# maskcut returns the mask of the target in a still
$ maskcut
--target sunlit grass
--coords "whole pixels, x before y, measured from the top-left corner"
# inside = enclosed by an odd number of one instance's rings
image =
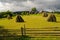
[[[25,24],[26,28],[35,28],[48,27],[60,27],[60,14],[55,14],[57,18],[57,22],[47,22],[47,18],[49,17],[46,18],[41,15],[43,14],[40,14],[36,15],[25,15],[21,17],[23,18],[25,22],[23,23],[19,22],[21,23],[17,23],[16,21],[16,17],[17,16],[13,17],[14,18],[9,20],[6,18],[0,19],[0,26],[2,26],[7,29],[7,28],[10,29],[21,29],[19,28],[24,27]]]

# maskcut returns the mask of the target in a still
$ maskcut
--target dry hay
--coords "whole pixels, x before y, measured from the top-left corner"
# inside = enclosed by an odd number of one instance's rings
[[[12,19],[12,15],[8,15],[7,17],[8,19]]]
[[[48,19],[47,21],[50,22],[56,22],[56,16],[53,14],[51,14]]]
[[[24,21],[20,15],[17,15],[16,20],[16,22],[24,22]]]
[[[43,14],[43,17],[48,17],[48,15],[45,11]]]

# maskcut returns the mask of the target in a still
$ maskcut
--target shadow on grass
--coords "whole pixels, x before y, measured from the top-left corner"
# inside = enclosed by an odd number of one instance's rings
[[[16,22],[19,23],[26,23],[26,21],[22,22]]]
[[[60,21],[55,22],[58,23],[60,23]]]
[[[0,26],[0,40],[30,40],[32,38],[30,37],[25,35],[21,36],[16,35],[14,34],[15,35],[10,34],[8,30],[4,29],[4,27],[2,26]]]

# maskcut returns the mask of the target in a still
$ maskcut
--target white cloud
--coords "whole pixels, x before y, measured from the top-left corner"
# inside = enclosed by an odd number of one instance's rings
[[[31,1],[27,0],[27,1],[21,3],[25,6],[30,7],[35,7],[37,5],[35,4]]]
[[[0,0],[0,11],[6,11],[7,10],[16,11],[29,10],[33,7],[35,7],[39,10],[43,9],[46,10],[54,9],[58,10],[59,9],[60,11],[60,0]]]
[[[52,2],[57,0],[44,0],[50,2]]]
[[[12,10],[11,9],[11,7],[14,5],[7,3],[1,3],[0,1],[0,11]]]

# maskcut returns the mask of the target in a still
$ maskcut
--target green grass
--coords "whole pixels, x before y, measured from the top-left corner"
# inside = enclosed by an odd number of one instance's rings
[[[49,38],[33,38],[30,40],[60,40],[60,38],[51,38],[47,37]]]
[[[42,16],[44,15],[40,14],[34,15],[36,14],[32,15],[25,15],[21,17],[23,18],[25,22],[23,23],[19,22],[21,23],[17,23],[16,21],[16,17],[17,16],[13,17],[14,18],[9,20],[6,18],[0,19],[0,26],[2,26],[7,29],[19,29],[24,26],[25,23],[26,28],[39,28],[43,27],[41,28],[46,27],[60,27],[60,14],[55,14],[57,19],[57,22],[47,22],[47,18],[49,17],[46,18]],[[50,14],[49,13],[49,15],[50,15]]]

